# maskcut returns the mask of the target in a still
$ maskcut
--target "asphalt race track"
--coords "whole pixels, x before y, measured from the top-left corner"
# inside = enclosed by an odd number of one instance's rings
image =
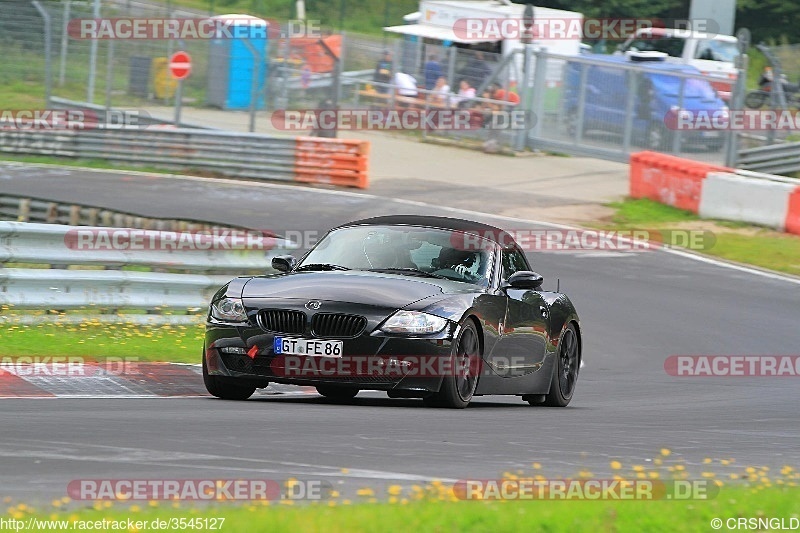
[[[276,395],[235,403],[204,397],[177,399],[9,399],[0,400],[0,496],[11,495],[28,501],[63,496],[69,480],[91,478],[220,478],[231,477],[325,479],[346,489],[368,485],[378,487],[433,479],[498,478],[503,472],[529,468],[533,461],[541,463],[543,475],[566,477],[588,468],[596,477],[610,476],[609,460],[646,464],[662,447],[695,466],[707,458],[735,458],[735,465],[800,465],[800,393],[797,377],[723,378],[671,377],[663,369],[669,355],[800,355],[800,282],[732,268],[657,250],[633,253],[532,253],[532,267],[545,277],[545,287],[554,287],[558,277],[583,319],[585,363],[572,404],[566,409],[534,408],[513,397],[482,397],[462,411],[427,409],[413,400],[390,400],[380,393],[363,392],[350,404],[337,405],[314,394]],[[62,169],[40,169],[7,164],[0,169],[0,189],[4,192],[107,207],[155,217],[194,218],[271,230],[321,230],[355,218],[388,213],[438,214],[487,220],[508,229],[537,228],[537,224],[468,214],[445,208],[366,195],[307,188]]]

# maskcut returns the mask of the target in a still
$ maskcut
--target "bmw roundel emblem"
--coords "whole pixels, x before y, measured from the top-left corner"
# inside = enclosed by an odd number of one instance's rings
[[[305,305],[306,308],[310,310],[316,310],[320,309],[321,305],[321,302],[317,300],[309,300]]]

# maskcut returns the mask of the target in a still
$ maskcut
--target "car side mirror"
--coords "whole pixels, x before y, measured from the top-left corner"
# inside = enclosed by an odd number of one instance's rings
[[[543,276],[535,272],[529,271],[518,271],[510,276],[507,281],[509,287],[516,289],[529,289],[536,290],[542,287],[543,281]]]
[[[294,269],[298,259],[291,255],[281,255],[273,258],[271,264],[273,268],[279,271],[284,272],[288,272]]]

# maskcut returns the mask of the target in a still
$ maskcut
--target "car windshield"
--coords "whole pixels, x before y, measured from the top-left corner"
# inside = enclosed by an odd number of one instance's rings
[[[704,39],[699,41],[697,47],[695,55],[697,59],[734,63],[735,59],[739,54],[739,50],[736,43],[711,39]]]
[[[645,38],[641,37],[635,39],[628,45],[627,50],[645,52],[660,52],[665,53],[672,57],[682,57],[683,51],[685,44],[685,39],[678,37],[651,37]]]
[[[683,86],[683,94],[685,99],[716,100],[716,93],[709,83],[705,79],[688,78],[684,78]],[[657,88],[659,93],[676,97],[678,96],[681,89],[681,79],[680,77],[663,74],[654,74],[651,79],[653,83]]]
[[[494,246],[492,242],[472,234],[449,230],[412,226],[400,226],[367,225],[341,228],[331,232],[322,239],[298,265],[297,269],[328,269],[323,265],[334,265],[338,268],[394,273],[405,275],[448,279],[486,287],[489,283]]]

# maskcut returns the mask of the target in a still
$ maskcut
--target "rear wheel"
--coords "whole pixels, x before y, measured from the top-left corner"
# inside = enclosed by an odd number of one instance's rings
[[[451,357],[452,367],[445,375],[440,390],[436,393],[423,399],[425,406],[453,408],[466,408],[473,396],[477,386],[480,368],[480,343],[477,330],[472,320],[468,319],[462,326],[459,334],[454,344],[454,349]]]
[[[751,109],[760,109],[768,100],[770,95],[766,92],[761,90],[755,90],[748,93],[745,98],[745,106]]]
[[[359,389],[348,387],[320,385],[316,387],[318,393],[324,397],[336,400],[348,400],[353,398],[359,393]]]
[[[578,338],[574,325],[570,324],[564,332],[560,340],[555,366],[552,377],[550,390],[541,405],[552,407],[564,407],[569,404],[573,396],[578,376],[580,361],[580,350]]]
[[[204,383],[208,392],[212,395],[220,399],[240,401],[248,399],[255,391],[257,387],[239,384],[234,382],[229,378],[209,375],[206,364],[205,356],[204,355],[202,368]]]

